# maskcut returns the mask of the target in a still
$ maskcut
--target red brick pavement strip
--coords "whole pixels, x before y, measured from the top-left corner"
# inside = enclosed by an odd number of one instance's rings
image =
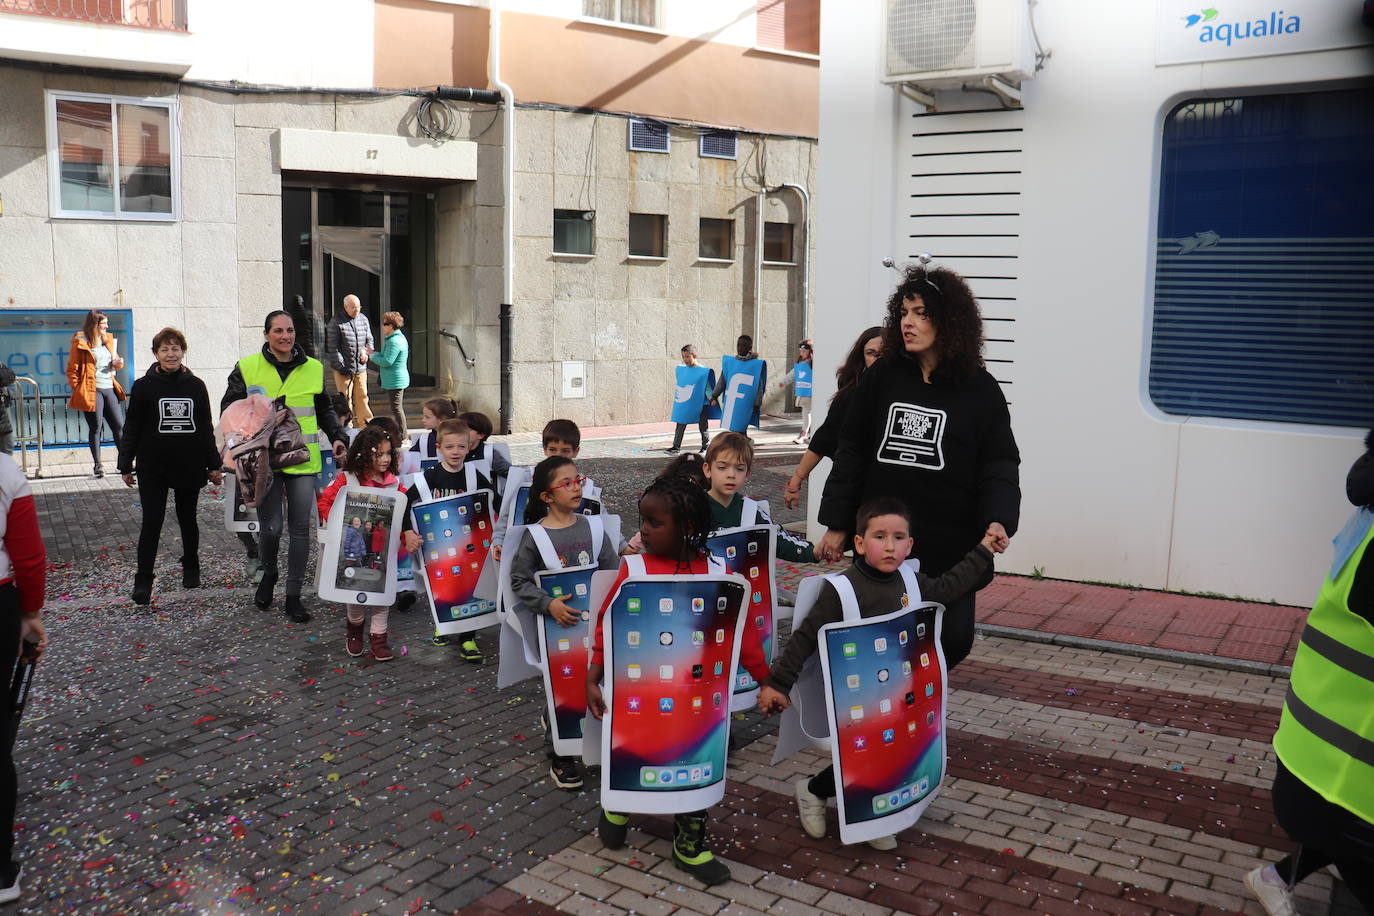
[[[831,837],[813,840],[801,830],[792,799],[756,786],[732,783],[710,826],[711,845],[725,857],[777,875],[905,913],[930,914],[941,912],[980,913],[996,916],[1027,913],[1080,914],[1092,910],[1126,916],[1215,916],[1225,911],[1180,898],[920,832],[919,827],[903,835],[895,852],[880,852],[863,845],[842,847]],[[501,888],[463,912],[484,915],[497,912],[551,913],[555,910]],[[672,836],[670,817],[635,817],[635,826],[666,840]],[[728,899],[731,884],[710,891]]]
[[[1063,802],[1079,804],[1272,849],[1285,849],[1289,841],[1274,821],[1268,790],[1140,764],[1132,764],[1097,756],[1057,751],[1040,751],[1014,740],[952,731],[949,743],[949,774],[986,785],[994,785]]]
[[[1035,671],[965,659],[950,676],[952,688],[1065,709],[1072,709],[1163,726],[1242,739],[1269,741],[1278,725],[1280,708],[1237,701],[1225,701],[1184,693]]]
[[[459,910],[465,916],[500,916],[500,914],[517,914],[517,916],[547,916],[561,912],[554,907],[525,897],[503,887],[489,893],[474,903]]]
[[[1174,593],[1113,587],[1066,581],[1000,575],[978,597],[978,620],[982,623],[1282,665],[1290,665],[1308,613],[1307,608],[1209,598]]]

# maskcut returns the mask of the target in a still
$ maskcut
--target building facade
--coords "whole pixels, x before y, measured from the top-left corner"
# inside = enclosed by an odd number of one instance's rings
[[[190,340],[189,362],[216,394],[236,359],[260,347],[263,316],[277,307],[293,312],[306,349],[323,349],[323,327],[348,292],[356,293],[377,329],[383,310],[405,316],[414,395],[447,394],[496,418],[503,401],[502,303],[510,303],[505,330],[511,351],[504,398],[513,430],[537,429],[555,415],[594,425],[666,419],[679,348],[693,342],[705,355],[732,352],[735,335],[756,330],[763,356],[785,361],[806,325],[803,291],[811,241],[805,203],[816,169],[817,4],[534,1],[493,5],[417,0],[237,4],[233,15],[211,0],[85,10],[81,19],[55,0],[0,0],[0,252],[0,301],[11,355],[54,401],[66,391],[60,365],[71,330],[53,331],[93,307],[110,311],[134,374],[148,367],[147,340],[164,325],[181,327]],[[493,89],[493,59],[516,104],[510,110]]]
[[[968,277],[986,315],[987,362],[1006,393],[1023,459],[1021,532],[1000,564],[1015,572],[1309,604],[1330,560],[1330,541],[1350,512],[1342,484],[1374,416],[1374,285],[1367,268],[1374,256],[1374,188],[1365,165],[1371,145],[1369,27],[1361,23],[1359,5],[1296,1],[1274,8],[1254,1],[1205,12],[1178,2],[1099,4],[1069,0],[1031,6],[1044,66],[1019,85],[1019,104],[973,76],[961,86],[907,94],[884,82],[884,8],[894,2],[823,9],[823,43],[817,332],[843,342],[877,319],[897,279],[881,258],[905,262],[923,251]],[[823,398],[838,348],[817,359]],[[828,307],[842,293],[859,295],[861,314]],[[1028,16],[1022,3],[1001,4],[1008,18]],[[811,506],[817,506],[821,479],[813,476]]]

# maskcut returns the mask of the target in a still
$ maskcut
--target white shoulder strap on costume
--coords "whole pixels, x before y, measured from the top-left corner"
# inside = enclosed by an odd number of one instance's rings
[[[356,475],[351,472],[345,472],[346,486],[360,486],[360,482]]]
[[[839,573],[833,573],[824,577],[836,591],[841,603],[844,619],[848,621],[857,621],[862,617],[855,591],[852,584],[847,577]]]
[[[727,569],[722,559],[712,555],[707,555],[709,574],[718,575],[722,575],[727,574]]]
[[[553,570],[564,568],[546,529],[541,524],[535,524],[527,527],[527,532],[533,540],[539,551],[543,562],[546,569]]]
[[[477,481],[478,469],[474,466],[465,463],[464,469],[465,473],[465,488],[469,492],[478,488],[478,479]]]
[[[922,601],[919,585],[914,571],[911,566],[904,563],[897,568],[903,580],[906,593],[908,597],[908,606],[914,606]]]
[[[759,505],[757,501],[747,496],[743,496],[740,527],[749,527],[758,524],[758,511]]]
[[[641,576],[646,575],[646,568],[643,556],[638,554],[632,554],[624,557],[629,576]]]
[[[584,516],[589,524],[591,532],[591,548],[590,553],[592,558],[592,562],[596,562],[596,559],[599,555],[602,543],[605,537],[605,525],[602,516]]]
[[[430,502],[433,498],[432,492],[426,480],[423,472],[415,474],[414,482],[420,502]]]

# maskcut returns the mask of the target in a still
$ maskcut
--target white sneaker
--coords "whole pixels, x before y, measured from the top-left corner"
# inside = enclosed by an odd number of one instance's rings
[[[883,851],[891,851],[897,848],[897,842],[895,836],[889,835],[890,836],[879,837],[868,841],[867,845],[876,850]]]
[[[20,882],[23,872],[21,867],[12,864],[8,867],[0,870],[0,881],[6,880],[9,876],[9,871],[13,868],[13,877],[9,884],[0,886],[0,904],[8,903],[18,900],[21,895]]]
[[[1270,916],[1297,916],[1297,911],[1294,906],[1291,892],[1278,876],[1276,870],[1271,866],[1259,866],[1245,875],[1244,883]]]
[[[812,838],[823,838],[826,831],[826,801],[809,791],[809,777],[804,777],[795,784],[795,792],[800,820],[805,832]]]

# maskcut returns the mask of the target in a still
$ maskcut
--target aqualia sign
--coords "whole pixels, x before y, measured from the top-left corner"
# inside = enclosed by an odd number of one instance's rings
[[[1371,43],[1371,32],[1361,26],[1359,5],[1328,0],[1298,0],[1277,7],[1272,0],[1243,0],[1216,6],[1202,5],[1184,0],[1159,0],[1157,64],[1162,65],[1276,55],[1359,46]]]

